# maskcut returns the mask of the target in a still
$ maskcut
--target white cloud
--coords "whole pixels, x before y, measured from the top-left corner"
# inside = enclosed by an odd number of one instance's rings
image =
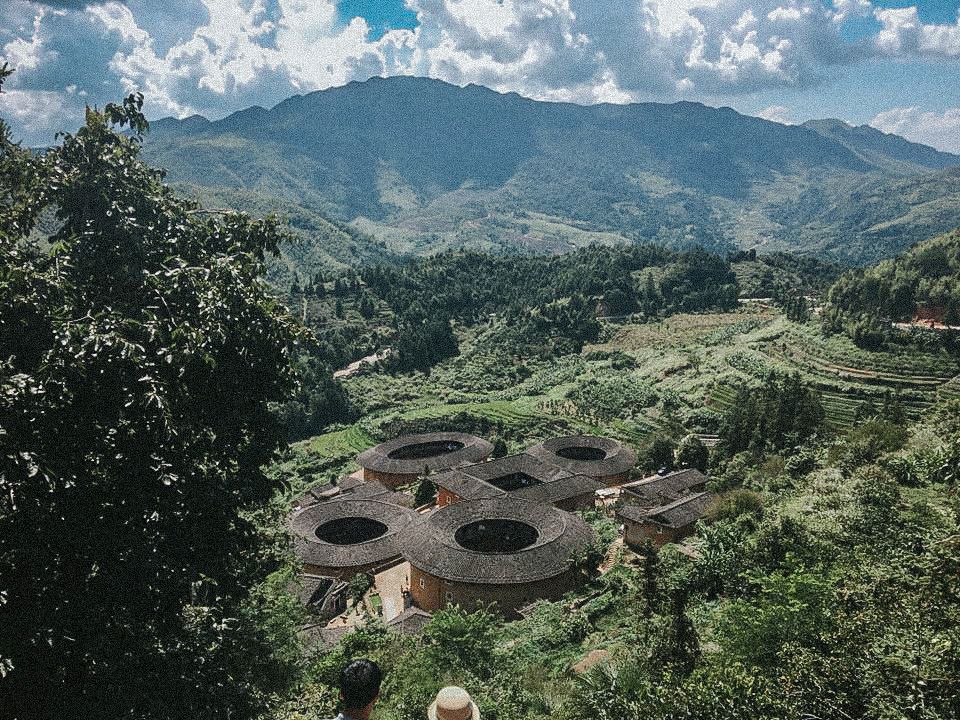
[[[881,131],[897,134],[915,142],[923,143],[944,151],[960,154],[960,108],[951,108],[941,112],[924,111],[917,107],[898,107],[879,113],[868,123]]]
[[[101,104],[135,88],[146,93],[149,115],[201,113],[214,118],[253,104],[269,106],[294,93],[321,89],[376,75],[401,74],[427,75],[459,84],[475,83],[536,98],[586,103],[731,96],[763,90],[812,86],[842,71],[843,66],[870,55],[960,57],[960,25],[924,25],[915,8],[876,8],[867,0],[535,0],[406,0],[419,19],[416,30],[393,30],[374,40],[363,17],[344,23],[337,13],[337,0],[165,0],[162,13],[141,3],[99,2],[84,9],[55,10],[24,0],[0,0],[0,46],[6,59],[19,68],[8,87],[35,92],[60,92],[69,111],[82,108],[80,97]],[[850,19],[875,17],[882,30],[861,42],[843,40],[843,24]]]
[[[179,116],[197,112],[213,116],[225,115],[224,111],[252,104],[272,104],[292,94],[343,84],[351,79],[398,70],[392,60],[415,37],[408,31],[392,31],[376,42],[369,41],[369,29],[363,18],[356,18],[345,27],[338,27],[333,0],[310,2],[303,0],[280,0],[270,12],[263,0],[203,0],[209,20],[195,29],[191,37],[173,45],[164,53],[158,53],[151,35],[139,26],[131,9],[115,1],[86,11],[122,39],[110,65],[127,90],[141,89],[157,110]]]
[[[955,24],[925,24],[921,20],[916,6],[903,8],[877,9],[873,13],[883,27],[876,37],[875,44],[880,53],[891,55],[902,56],[935,56],[953,58],[960,57],[960,16]]]
[[[797,124],[793,119],[791,109],[782,105],[771,105],[756,113],[757,117],[783,124]]]
[[[28,71],[36,68],[44,61],[52,58],[52,51],[44,50],[40,27],[47,10],[41,8],[34,17],[32,25],[32,32],[29,38],[16,37],[2,47],[4,60],[17,69],[23,71]]]
[[[66,109],[66,100],[63,93],[54,91],[21,90],[16,89],[4,90],[0,98],[0,113],[3,117],[16,123],[31,126],[39,130],[28,139],[27,145],[48,143],[53,141],[58,118],[62,117]]]

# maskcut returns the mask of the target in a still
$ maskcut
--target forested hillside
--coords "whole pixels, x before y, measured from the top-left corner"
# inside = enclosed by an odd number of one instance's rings
[[[0,716],[26,720],[109,718],[245,720],[323,720],[338,710],[337,673],[347,658],[371,656],[386,670],[375,718],[419,720],[438,688],[451,682],[468,688],[487,720],[833,718],[944,720],[960,716],[960,505],[960,358],[951,342],[883,343],[867,351],[841,333],[826,333],[814,309],[831,282],[827,319],[908,318],[922,308],[955,313],[960,237],[955,233],[919,245],[899,259],[837,278],[839,267],[810,258],[632,244],[596,245],[558,256],[450,250],[427,257],[381,258],[376,242],[318,214],[311,198],[284,208],[302,245],[291,244],[276,218],[254,219],[228,208],[277,209],[277,199],[245,189],[210,189],[206,206],[179,197],[142,158],[142,96],[88,112],[84,126],[41,155],[18,148],[0,123]],[[706,469],[716,500],[683,543],[627,548],[608,504],[582,514],[598,538],[581,559],[585,584],[555,602],[539,602],[507,623],[490,607],[441,609],[414,635],[386,628],[382,602],[363,574],[349,586],[354,625],[325,628],[299,600],[301,566],[292,554],[286,524],[294,497],[357,470],[356,453],[397,434],[443,429],[480,433],[505,453],[563,434],[605,434],[637,450],[634,477],[672,467]],[[884,138],[859,132],[837,163],[864,163]],[[897,142],[890,163],[937,160]],[[372,362],[333,377],[333,369],[368,352],[387,349]],[[494,174],[502,158],[482,158]]]
[[[902,255],[862,270],[852,271],[842,276],[830,290],[828,297],[829,304],[824,314],[828,327],[847,331],[861,343],[875,346],[893,333],[891,324],[916,320],[918,326],[960,326],[960,231],[954,231],[918,244]],[[946,332],[944,338],[952,338],[952,333]]]
[[[355,453],[398,434],[455,428],[481,434],[515,452],[546,437],[577,433],[610,435],[639,450],[637,475],[705,461],[719,500],[686,543],[638,552],[614,544],[617,526],[601,513],[587,515],[608,549],[604,572],[560,601],[539,603],[525,618],[508,624],[484,609],[458,608],[437,612],[421,634],[413,638],[382,626],[375,602],[357,605],[370,617],[338,640],[321,643],[322,629],[312,625],[303,636],[317,645],[304,664],[305,681],[274,714],[278,719],[323,718],[335,711],[337,671],[345,659],[363,654],[381,662],[390,680],[377,711],[390,720],[418,719],[438,688],[450,682],[468,688],[487,718],[695,718],[779,720],[807,715],[885,720],[891,717],[944,718],[957,714],[958,512],[955,486],[960,475],[960,366],[957,355],[941,348],[893,347],[879,351],[863,351],[842,335],[823,336],[817,320],[792,321],[762,302],[732,310],[601,321],[599,337],[576,352],[529,354],[494,319],[457,331],[460,354],[437,362],[428,372],[369,368],[341,381],[359,419],[294,445],[272,471],[291,483],[287,498],[356,469]],[[717,444],[708,452],[699,437],[716,436]]]
[[[850,262],[866,262],[889,256],[919,240],[954,227],[960,195],[956,174],[944,171],[960,163],[959,158],[868,128],[827,121],[791,127],[695,103],[580,106],[538,102],[473,86],[458,88],[432,79],[380,78],[290,99],[271,109],[251,108],[214,123],[198,117],[156,122],[146,148],[151,161],[169,170],[171,180],[207,187],[241,188],[274,197],[347,222],[380,239],[393,251],[423,253],[466,247],[478,250],[556,252],[595,242],[651,241],[677,248],[792,250]]]
[[[507,256],[468,252],[455,252],[362,267],[297,275],[290,285],[278,287],[303,322],[313,330],[314,339],[302,347],[301,367],[309,376],[295,400],[282,406],[292,439],[319,432],[327,424],[355,417],[338,384],[329,380],[332,372],[358,359],[390,348],[391,356],[382,362],[393,371],[429,368],[458,352],[457,331],[495,322],[494,343],[524,357],[550,357],[577,350],[601,334],[601,316],[634,317],[650,320],[684,312],[734,309],[740,295],[768,297],[781,306],[805,304],[803,297],[823,292],[836,277],[837,268],[814,260],[783,255],[761,256],[745,252],[724,258],[699,250],[678,252],[652,244],[608,247],[594,246],[559,256]]]

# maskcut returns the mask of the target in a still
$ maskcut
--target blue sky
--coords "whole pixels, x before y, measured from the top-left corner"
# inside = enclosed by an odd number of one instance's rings
[[[897,0],[385,0],[0,0],[0,57],[18,69],[0,97],[0,113],[29,145],[48,143],[56,131],[74,129],[81,120],[84,105],[107,103],[134,89],[145,92],[149,117],[198,113],[214,119],[255,104],[269,107],[289,96],[381,75],[427,75],[460,85],[475,83],[540,99],[583,103],[696,100],[787,123],[828,116],[873,126],[960,154],[960,2]]]
[[[341,0],[337,6],[338,15],[344,24],[356,17],[362,17],[371,28],[371,39],[379,40],[388,30],[399,29],[415,30],[418,23],[416,13],[406,6],[403,0]]]

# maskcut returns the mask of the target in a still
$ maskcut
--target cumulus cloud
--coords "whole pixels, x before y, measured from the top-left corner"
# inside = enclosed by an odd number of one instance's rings
[[[34,18],[32,25],[32,31],[29,37],[16,37],[3,46],[3,58],[12,66],[22,71],[27,71],[35,69],[46,59],[51,58],[51,51],[44,48],[41,33],[41,24],[46,11],[41,10]]]
[[[19,70],[8,86],[23,92],[18,102],[40,104],[38,93],[59,93],[67,127],[75,125],[84,99],[102,104],[134,89],[145,92],[150,115],[201,113],[214,118],[253,104],[269,106],[294,93],[321,89],[376,75],[422,74],[459,84],[475,83],[536,98],[586,103],[730,96],[764,90],[810,87],[842,71],[842,67],[870,55],[960,57],[960,25],[924,25],[915,8],[877,8],[868,0],[535,0],[405,0],[417,17],[417,28],[392,30],[375,39],[362,16],[347,21],[337,13],[337,0],[166,0],[160,11],[151,0],[42,1],[8,0],[0,4],[0,52]],[[844,38],[844,22],[874,18],[881,30],[856,42]],[[29,131],[48,131],[32,124]]]
[[[882,29],[877,35],[875,42],[877,49],[883,54],[899,56],[935,56],[951,58],[960,57],[960,16],[955,24],[925,24],[921,22],[917,7],[878,9],[875,12],[876,19],[882,24]]]
[[[960,154],[960,108],[951,108],[941,112],[924,111],[917,107],[898,107],[879,113],[868,123],[881,131],[897,134],[915,142],[923,143],[944,151]]]
[[[793,124],[797,123],[792,117],[792,113],[789,107],[781,105],[772,105],[763,109],[757,113],[757,117],[779,123],[788,125]]]
[[[110,0],[33,0],[36,4],[54,8],[73,9],[83,9],[87,7],[102,4]]]
[[[580,0],[410,0],[421,24],[418,41],[426,74],[455,82],[473,81],[539,98],[594,102],[605,96],[626,100],[639,97],[752,92],[757,89],[808,85],[820,81],[832,67],[852,60],[858,51],[842,41],[835,20],[839,12],[851,13],[849,8],[835,9],[816,0],[726,0],[644,0],[636,2],[603,2]]]

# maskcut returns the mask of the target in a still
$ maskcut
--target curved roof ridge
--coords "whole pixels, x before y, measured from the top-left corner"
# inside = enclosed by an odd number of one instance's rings
[[[549,439],[529,448],[523,452],[540,460],[560,467],[576,474],[598,477],[622,474],[632,469],[637,462],[637,453],[631,448],[609,437],[586,435],[573,435]],[[601,458],[591,459],[581,459],[562,456],[561,452],[578,448],[590,449],[600,451],[605,455]]]
[[[420,474],[428,465],[433,472],[446,470],[484,460],[493,452],[493,446],[489,441],[471,434],[456,432],[437,432],[420,434],[402,435],[363,451],[358,455],[357,460],[361,467],[377,472],[396,474]],[[405,458],[390,456],[403,448],[429,444],[444,444],[459,445],[448,450],[424,457]]]
[[[310,564],[334,568],[356,567],[386,560],[400,555],[397,539],[400,532],[418,517],[415,511],[383,500],[359,498],[345,498],[308,506],[294,513],[289,520],[289,526],[294,537],[295,552],[301,560]],[[320,538],[315,534],[318,528],[329,522],[354,517],[373,520],[386,526],[386,532],[376,537],[354,543],[340,544],[331,543]]]
[[[473,584],[510,584],[531,582],[557,576],[570,568],[576,555],[594,540],[593,529],[578,517],[545,504],[514,498],[502,497],[459,502],[437,510],[408,525],[400,534],[399,545],[404,556],[412,565],[429,574],[446,579]],[[530,525],[539,534],[536,542],[523,548],[501,552],[486,552],[469,549],[459,544],[455,538],[456,531],[470,523],[484,520],[512,520]]]

